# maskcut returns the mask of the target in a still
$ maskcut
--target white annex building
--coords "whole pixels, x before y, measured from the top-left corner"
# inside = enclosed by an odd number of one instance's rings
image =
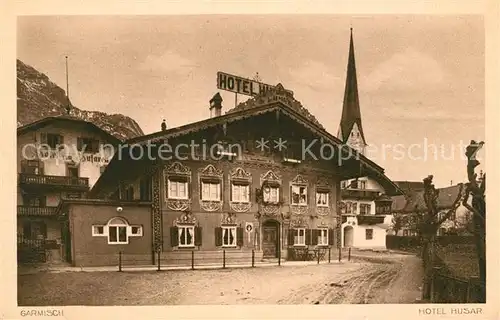
[[[386,194],[386,189],[394,190],[394,185],[388,186],[381,185],[376,177],[360,177],[358,178],[341,182],[341,212],[342,216],[341,233],[341,241],[342,247],[370,248],[386,248],[386,232],[391,227],[392,218],[390,214],[392,199]],[[356,73],[353,38],[351,28],[351,34],[347,72],[342,114],[337,137],[343,142],[363,155],[367,145],[362,125]]]

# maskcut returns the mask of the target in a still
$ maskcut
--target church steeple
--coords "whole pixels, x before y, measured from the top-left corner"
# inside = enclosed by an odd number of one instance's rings
[[[357,82],[352,29],[351,27],[349,52],[346,79],[345,89],[342,113],[340,125],[339,127],[338,138],[352,147],[363,153],[366,143],[362,126]]]

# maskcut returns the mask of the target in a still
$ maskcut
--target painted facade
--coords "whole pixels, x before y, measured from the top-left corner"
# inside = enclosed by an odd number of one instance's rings
[[[17,133],[17,172],[18,176],[17,199],[17,228],[19,257],[23,262],[38,261],[60,262],[65,259],[66,251],[63,238],[67,237],[67,226],[65,222],[59,219],[56,212],[62,198],[84,198],[101,174],[112,156],[114,148],[118,145],[118,140],[92,124],[78,119],[63,116],[46,118],[31,124],[18,128]]]

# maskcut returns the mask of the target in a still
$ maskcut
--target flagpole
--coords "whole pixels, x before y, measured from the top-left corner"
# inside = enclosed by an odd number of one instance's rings
[[[66,82],[67,88],[66,92],[67,98],[67,109],[69,115],[70,106],[69,93],[69,83],[68,66],[68,56],[65,57],[66,63]]]

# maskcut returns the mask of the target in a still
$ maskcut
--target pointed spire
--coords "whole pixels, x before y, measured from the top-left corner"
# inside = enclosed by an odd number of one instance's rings
[[[366,143],[361,122],[361,116],[358,91],[356,70],[354,50],[352,27],[350,29],[350,43],[348,60],[346,80],[343,107],[339,131],[339,137],[343,142],[347,141],[355,123],[357,125],[362,141],[366,146]]]

